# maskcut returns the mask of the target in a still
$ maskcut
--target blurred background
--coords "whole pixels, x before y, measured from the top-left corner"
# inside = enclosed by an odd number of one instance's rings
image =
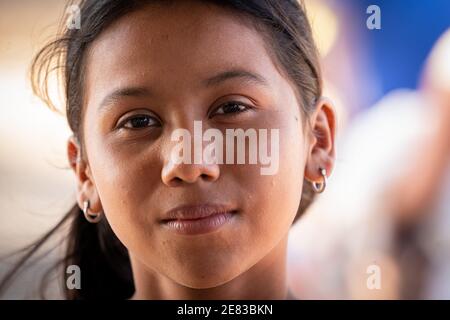
[[[450,299],[450,0],[423,1],[419,0],[307,0],[306,4],[322,59],[325,82],[325,94],[334,101],[338,114],[337,163],[326,190],[291,231],[288,266],[290,282],[295,295],[302,299]],[[75,179],[66,160],[66,141],[70,134],[65,118],[51,111],[32,94],[28,76],[29,66],[34,53],[55,34],[57,26],[64,14],[64,0],[0,0],[0,258],[30,243],[53,226],[75,201]],[[25,269],[0,299],[18,298],[37,299],[38,279],[60,253],[54,249],[42,259]],[[381,29],[368,29],[366,22],[373,13],[365,12],[371,4],[380,7]],[[0,260],[0,277],[5,274],[15,260],[14,256]],[[61,295],[57,281],[52,281],[47,297],[60,299]]]

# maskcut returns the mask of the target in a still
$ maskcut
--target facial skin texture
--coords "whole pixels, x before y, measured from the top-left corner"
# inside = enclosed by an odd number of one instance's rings
[[[322,134],[320,139],[304,128],[300,108],[295,96],[294,88],[272,60],[260,34],[233,14],[222,8],[197,2],[184,1],[168,6],[150,6],[121,18],[103,32],[92,44],[86,62],[82,129],[84,133],[85,155],[73,164],[78,180],[78,202],[81,208],[84,200],[90,199],[92,212],[103,212],[116,235],[129,250],[136,289],[134,299],[284,299],[287,293],[285,266],[288,231],[299,207],[304,177],[312,181],[321,181],[319,167],[325,167],[330,174],[334,160],[334,113],[328,101],[321,101],[309,121],[314,129]],[[203,129],[216,128],[224,132],[228,128],[280,129],[280,168],[275,176],[260,175],[260,165],[248,164],[233,165],[169,164],[170,153],[175,144],[170,138],[173,130],[183,127],[193,132],[194,119],[203,121]],[[159,221],[167,211],[180,205],[206,203],[230,204],[239,211],[232,222],[211,233],[196,235],[180,235],[162,228]],[[259,75],[265,79],[265,85],[235,77],[210,86],[203,85],[206,79],[228,70],[245,70]],[[118,126],[130,116],[147,115],[155,118],[154,125],[136,130]],[[247,112],[220,114],[224,103],[236,100],[253,108]],[[108,99],[107,104],[101,104],[111,92],[124,87],[138,87],[142,90],[128,90],[127,95]],[[67,151],[72,160],[80,156],[80,147],[70,138]]]

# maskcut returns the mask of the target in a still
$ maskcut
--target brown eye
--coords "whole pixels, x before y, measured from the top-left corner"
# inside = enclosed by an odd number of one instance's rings
[[[148,115],[137,115],[129,118],[125,121],[123,122],[122,126],[129,129],[139,129],[153,126],[158,125],[158,121],[152,117]]]
[[[244,112],[248,111],[252,108],[239,102],[233,101],[225,103],[218,108],[216,110],[213,114],[214,115],[235,114]]]

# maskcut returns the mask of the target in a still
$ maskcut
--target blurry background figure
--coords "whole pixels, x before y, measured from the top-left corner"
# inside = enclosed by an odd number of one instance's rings
[[[346,119],[339,129],[337,153],[338,161],[326,191],[294,229],[291,239],[289,268],[296,295],[302,298],[377,298],[398,299],[421,298],[450,298],[450,141],[450,83],[449,78],[450,46],[449,33],[443,36],[430,55],[431,47],[449,24],[450,2],[438,1],[432,3],[375,1],[381,7],[382,29],[371,31],[362,27],[366,18],[364,2],[344,1],[318,1],[323,6],[334,8],[339,2],[339,10],[332,10],[338,22],[337,42],[346,43],[341,37],[349,40],[351,49],[333,47],[324,58],[325,74],[334,68],[329,65],[341,63],[340,55],[346,55],[354,66],[362,65],[365,72],[356,75],[361,81],[354,91],[340,89],[347,86],[349,74],[337,74],[325,78],[328,89],[338,83],[341,105],[337,108]],[[431,25],[423,16],[432,16],[436,23]],[[316,36],[321,37],[328,32],[319,29]],[[373,91],[365,88],[369,83],[375,84]],[[368,96],[360,97],[360,88]],[[347,35],[347,29],[356,28]],[[355,76],[350,70],[350,78]]]
[[[423,78],[423,85],[415,98],[423,104],[417,112],[423,117],[422,124],[426,133],[421,140],[416,140],[412,148],[411,154],[398,171],[392,184],[387,188],[385,196],[388,213],[392,215],[392,223],[394,227],[392,254],[397,258],[400,269],[404,270],[401,286],[401,296],[407,298],[418,298],[427,297],[434,298],[445,297],[450,299],[450,28],[442,37],[433,50],[427,63]]]

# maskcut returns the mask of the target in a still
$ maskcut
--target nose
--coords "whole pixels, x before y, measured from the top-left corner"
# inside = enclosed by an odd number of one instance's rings
[[[200,180],[212,182],[217,180],[220,175],[220,167],[216,164],[211,164],[205,163],[195,164],[175,163],[169,160],[164,166],[162,170],[162,179],[163,183],[169,186],[173,187],[181,185],[185,183],[191,184],[199,181]]]
[[[172,162],[168,162],[163,168],[162,173],[162,182],[168,186],[176,187],[184,183],[192,184],[200,180],[213,182],[217,180],[220,174],[220,170],[218,164],[176,164]]]
[[[185,183],[190,184],[195,183],[200,180],[212,182],[217,180],[220,175],[220,168],[215,158],[204,154],[202,148],[198,150],[192,148],[191,153],[192,157],[183,158],[184,161],[175,160],[172,156],[173,149],[166,153],[167,157],[163,166],[161,176],[163,183],[169,186],[175,187]]]
[[[195,183],[200,180],[212,182],[217,180],[220,175],[219,161],[216,157],[216,150],[213,155],[209,152],[204,152],[207,142],[203,140],[202,132],[203,133],[201,121],[194,121],[180,121],[176,130],[172,132],[170,142],[164,145],[161,150],[163,157],[163,166],[161,176],[163,183],[172,187],[178,186],[186,183],[189,184]],[[223,148],[219,144],[218,149]]]

